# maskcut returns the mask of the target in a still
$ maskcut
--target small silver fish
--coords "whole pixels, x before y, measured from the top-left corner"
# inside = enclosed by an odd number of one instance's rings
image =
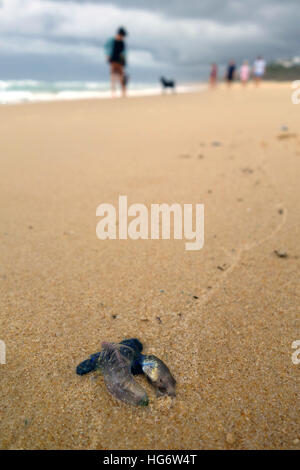
[[[131,373],[131,364],[135,357],[136,353],[133,349],[125,345],[104,342],[102,345],[102,349],[98,361],[98,367],[102,372],[106,386],[110,393],[118,399],[128,404],[136,406],[147,406],[149,402],[147,394],[144,390],[134,379]],[[121,348],[122,354],[120,351]]]
[[[151,383],[156,389],[157,396],[168,395],[172,397],[176,396],[175,390],[176,382],[170,371],[163,361],[153,355],[140,355],[140,363],[143,371],[146,376]]]

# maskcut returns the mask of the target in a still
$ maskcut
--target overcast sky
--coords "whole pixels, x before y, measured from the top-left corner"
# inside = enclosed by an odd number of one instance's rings
[[[129,68],[132,79],[141,80],[152,80],[162,74],[181,80],[194,80],[206,77],[209,63],[215,61],[224,65],[232,56],[239,63],[245,58],[252,61],[257,54],[263,54],[267,60],[300,56],[299,28],[300,0],[106,0],[0,0],[0,79],[19,79],[26,78],[56,80],[100,80],[108,78],[103,49],[103,44],[115,31],[118,26],[123,25],[128,29]]]

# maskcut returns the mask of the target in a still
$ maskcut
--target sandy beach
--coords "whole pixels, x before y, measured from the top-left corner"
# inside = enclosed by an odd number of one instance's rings
[[[299,311],[300,229],[299,219],[300,203],[299,175],[300,161],[299,106],[291,104],[291,84],[264,83],[261,88],[236,86],[183,95],[19,105],[0,108],[0,239],[0,339],[6,343],[6,364],[0,365],[0,449],[300,449],[299,387],[300,366],[292,363],[292,342],[300,339]],[[129,204],[176,203],[203,203],[205,207],[205,244],[201,251],[185,251],[185,240],[99,240],[96,236],[96,207],[105,202],[117,205],[119,195],[127,195]],[[136,379],[146,389],[150,399],[149,407],[134,408],[116,400],[107,391],[101,375],[76,376],[76,364],[100,349],[101,341],[117,341],[136,336],[143,342],[145,350],[165,360],[177,380],[177,398],[158,398],[143,376]],[[276,256],[275,250],[288,256]]]

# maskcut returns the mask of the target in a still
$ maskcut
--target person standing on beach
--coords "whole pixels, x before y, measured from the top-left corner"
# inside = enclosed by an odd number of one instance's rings
[[[235,78],[236,68],[236,66],[234,60],[230,60],[229,65],[228,63],[227,71],[225,77],[228,87],[230,87]]]
[[[217,83],[218,68],[216,63],[212,63],[211,66],[210,76],[209,80],[210,86],[211,88],[215,88]]]
[[[108,40],[105,45],[105,49],[107,60],[110,65],[111,85],[112,95],[114,96],[116,89],[116,82],[119,81],[122,91],[123,96],[126,96],[126,90],[127,78],[124,69],[126,65],[126,45],[124,40],[127,35],[126,30],[121,26],[117,31],[115,37]]]
[[[250,68],[247,60],[245,60],[242,65],[240,69],[240,78],[241,82],[244,87],[246,86],[249,80],[250,74]]]
[[[258,56],[253,65],[253,76],[256,86],[260,85],[262,79],[265,73],[266,63],[264,59],[260,56]]]

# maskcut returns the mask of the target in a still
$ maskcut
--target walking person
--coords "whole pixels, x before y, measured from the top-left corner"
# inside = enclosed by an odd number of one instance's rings
[[[229,62],[226,73],[225,77],[228,87],[230,87],[235,79],[236,69],[235,61],[231,59]]]
[[[259,86],[264,75],[265,74],[266,64],[265,60],[261,57],[263,56],[258,56],[253,65],[253,76],[256,86]]]
[[[250,74],[250,69],[249,64],[247,60],[245,60],[242,65],[240,69],[240,78],[241,82],[244,87],[246,86],[249,80]]]
[[[116,85],[117,81],[119,81],[122,91],[123,96],[126,96],[127,77],[125,73],[126,59],[126,49],[125,38],[127,34],[126,30],[121,26],[117,31],[115,36],[107,41],[104,47],[106,52],[107,60],[110,65],[111,87],[113,97],[116,90]]]
[[[218,68],[217,64],[216,63],[212,63],[211,66],[209,81],[210,85],[211,88],[215,88],[217,84]]]

